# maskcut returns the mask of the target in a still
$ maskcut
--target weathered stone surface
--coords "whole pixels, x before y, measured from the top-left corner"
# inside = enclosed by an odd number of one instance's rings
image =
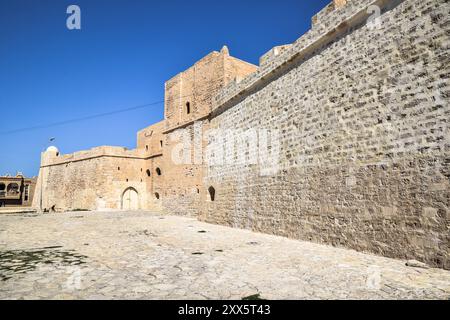
[[[228,86],[217,99],[210,125],[228,138],[233,131],[260,129],[279,130],[280,159],[275,163],[276,175],[263,175],[261,169],[265,163],[239,165],[236,161],[219,166],[209,165],[205,182],[215,188],[216,199],[199,218],[206,221],[294,238],[356,249],[386,256],[418,260],[434,266],[450,268],[449,200],[450,196],[449,169],[449,37],[449,7],[446,1],[410,1],[387,1],[388,7],[382,11],[380,27],[372,28],[358,20],[372,1],[350,1],[346,7],[325,14],[310,32],[277,57],[239,84]],[[242,154],[258,155],[246,143],[236,144],[230,156],[236,159]],[[225,141],[219,139],[210,147],[223,148]],[[345,21],[345,27],[334,29]]]
[[[418,269],[405,266],[405,261],[386,258],[333,247],[203,223],[191,218],[153,214],[149,212],[95,212],[85,213],[76,212],[61,214],[49,214],[37,216],[15,215],[0,215],[0,299],[240,299],[258,294],[265,299],[450,299],[450,272],[440,269]],[[13,261],[19,265],[32,267],[22,273],[16,272],[6,265]],[[4,252],[16,253],[14,257]],[[201,251],[203,255],[192,255]]]

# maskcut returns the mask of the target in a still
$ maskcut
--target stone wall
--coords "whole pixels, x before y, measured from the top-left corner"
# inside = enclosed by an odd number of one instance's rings
[[[33,204],[37,208],[61,211],[80,209],[122,209],[125,191],[131,189],[138,193],[138,208],[163,211],[173,214],[195,216],[204,221],[354,249],[397,258],[414,258],[449,270],[449,194],[449,112],[449,6],[447,0],[335,0],[313,17],[312,28],[294,43],[275,47],[262,56],[258,67],[230,56],[227,47],[211,53],[165,84],[165,120],[139,131],[136,150],[113,147],[101,147],[68,155],[60,155],[52,149],[44,153]]]
[[[162,154],[163,150],[163,143],[164,137],[163,133],[165,126],[165,121],[160,122],[152,125],[144,129],[140,130],[137,134],[137,149],[143,151],[146,157],[153,157]]]
[[[208,165],[204,184],[215,187],[215,201],[206,202],[207,211],[200,216],[202,220],[305,240],[351,248],[397,258],[415,258],[439,267],[450,268],[449,201],[449,92],[449,1],[438,0],[373,1],[354,0],[339,8],[321,14],[311,30],[279,55],[271,57],[254,73],[239,83],[231,83],[217,96],[210,125],[218,134],[208,147],[222,151],[230,161],[220,165]],[[267,162],[237,164],[239,155],[258,152],[250,143],[235,143],[233,151],[223,149],[234,131],[264,129],[279,133],[279,158],[271,175],[261,170]],[[371,14],[367,7],[374,4],[382,8],[379,24],[367,24]]]
[[[108,147],[100,147],[92,150],[68,155],[60,155],[51,151],[43,152],[40,171],[33,203],[33,207],[43,210],[67,211],[74,210],[97,210],[122,209],[122,197],[125,190],[131,187],[139,193],[139,208],[147,208],[148,201],[147,196],[145,174],[146,162],[140,154],[120,148]]]
[[[162,207],[168,212],[180,215],[196,216],[203,210],[204,196],[206,192],[203,182],[204,172],[203,157],[202,153],[206,146],[206,142],[203,138],[203,133],[208,127],[208,117],[212,109],[213,99],[218,92],[231,81],[238,81],[256,70],[256,66],[230,56],[227,46],[219,52],[214,52],[201,59],[190,68],[174,77],[166,83],[166,129],[164,133],[164,148],[162,176],[158,185],[161,190],[160,194]],[[188,102],[190,111],[186,109]]]

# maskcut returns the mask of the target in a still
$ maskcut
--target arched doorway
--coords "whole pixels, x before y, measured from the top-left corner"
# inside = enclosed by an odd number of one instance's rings
[[[122,210],[132,211],[135,210],[139,210],[139,198],[138,193],[135,189],[130,187],[131,188],[126,189],[123,194],[122,197]]]

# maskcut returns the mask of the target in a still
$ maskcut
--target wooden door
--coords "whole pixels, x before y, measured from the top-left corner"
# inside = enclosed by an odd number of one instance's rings
[[[129,211],[138,210],[139,208],[139,200],[137,191],[131,188],[125,191],[123,195],[122,202],[122,209],[125,210]]]

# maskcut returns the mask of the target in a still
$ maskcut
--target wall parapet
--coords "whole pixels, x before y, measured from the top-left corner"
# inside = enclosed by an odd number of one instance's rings
[[[315,15],[314,15],[311,20],[313,29],[317,24],[324,22],[326,23],[329,19],[330,14],[334,12],[332,11],[338,10],[343,7],[347,5],[348,2],[352,2],[355,0],[334,0],[326,6]]]
[[[269,63],[278,57],[281,53],[290,48],[291,44],[286,44],[288,45],[283,45],[277,46],[268,51],[267,53],[260,57],[260,66],[263,66]]]
[[[45,157],[46,153],[43,153],[43,160],[40,168],[44,167],[60,165],[69,163],[83,161],[103,157],[114,157],[125,158],[140,159],[144,159],[148,158],[143,150],[136,149],[130,150],[124,147],[106,146],[102,146],[100,147],[96,147],[89,150],[80,151],[70,154],[60,155],[56,156],[54,155]]]
[[[291,45],[283,46],[283,50],[277,55],[272,54],[269,58],[266,53],[262,58],[264,63],[253,73],[239,82],[231,82],[216,95],[213,106],[213,114],[220,112],[232,101],[243,98],[251,93],[253,89],[270,81],[276,76],[277,72],[283,69],[288,65],[311,54],[326,44],[331,42],[346,32],[352,27],[364,22],[370,15],[367,9],[372,5],[376,5],[381,8],[385,7],[388,3],[401,2],[405,0],[352,0],[347,2],[340,0],[334,0],[334,2],[318,13],[318,17],[313,25],[313,27]]]

